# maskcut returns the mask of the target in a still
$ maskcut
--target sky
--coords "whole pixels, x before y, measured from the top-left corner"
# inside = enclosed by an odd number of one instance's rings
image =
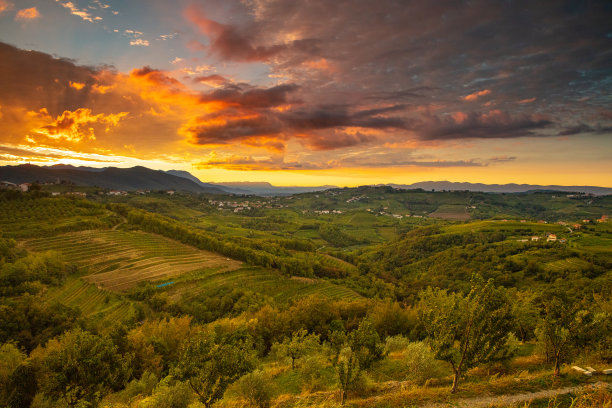
[[[140,165],[156,169],[185,169],[205,181],[267,181],[277,185],[327,185],[348,186],[440,180],[474,182],[612,186],[612,1],[533,1],[307,0],[0,0],[0,165],[65,163],[98,167],[129,167]]]

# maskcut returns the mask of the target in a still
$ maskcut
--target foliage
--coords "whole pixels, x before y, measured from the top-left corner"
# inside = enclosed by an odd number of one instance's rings
[[[509,357],[507,350],[507,338],[512,326],[512,317],[508,302],[502,291],[494,287],[492,281],[484,282],[480,277],[473,277],[472,282],[472,288],[466,297],[456,293],[449,293],[445,290],[429,288],[421,294],[421,318],[425,326],[429,342],[436,357],[451,364],[454,374],[453,384],[451,392],[455,392],[461,375],[471,368],[486,362],[505,359]]]
[[[350,333],[348,343],[353,353],[359,362],[359,366],[363,369],[367,369],[376,361],[380,360],[385,357],[385,345],[380,339],[379,335],[375,330],[372,323],[369,319],[363,319],[359,325],[358,329]]]
[[[81,402],[95,404],[109,390],[122,388],[127,374],[127,368],[121,358],[116,351],[116,347],[109,339],[79,329],[75,329],[64,334],[57,339],[50,342],[46,347],[46,354],[43,360],[43,370],[42,389],[46,396],[54,400],[64,399],[69,406],[74,406]]]
[[[407,345],[403,354],[403,361],[408,367],[408,379],[420,384],[431,378],[435,378],[440,376],[441,370],[440,364],[435,358],[434,354],[426,343],[422,342],[412,342]]]
[[[272,393],[271,381],[262,370],[256,370],[241,377],[237,384],[237,388],[239,395],[243,397],[252,407],[259,408],[269,408],[271,403]]]
[[[8,386],[9,384],[9,380],[16,369],[25,359],[28,356],[20,350],[14,343],[5,343],[0,346],[0,406],[6,405],[11,391]]]
[[[276,354],[291,358],[292,369],[295,369],[296,361],[300,358],[315,350],[319,347],[319,336],[314,334],[308,334],[307,330],[302,329],[292,333],[291,337],[279,344],[277,343],[275,348]]]
[[[546,300],[544,304],[544,315],[536,330],[536,334],[545,354],[546,360],[553,363],[554,371],[555,376],[559,375],[561,363],[566,362],[572,355],[578,347],[586,345],[594,327],[593,322],[593,316],[591,312],[580,308],[580,305],[569,303],[563,300],[562,294],[559,294]]]
[[[138,406],[141,408],[187,408],[193,400],[193,394],[189,386],[185,383],[176,381],[171,377],[165,377],[155,388],[151,396],[142,401]]]
[[[253,369],[254,364],[249,345],[242,341],[234,343],[216,341],[212,334],[205,332],[200,332],[191,337],[184,346],[178,363],[173,373],[176,378],[182,381],[186,381],[198,397],[201,403],[206,407],[210,407],[216,401],[222,397],[227,387],[243,375]]]
[[[342,351],[339,362],[336,367],[341,394],[341,405],[344,405],[349,391],[353,388],[360,376],[360,370],[359,361],[357,357],[349,346]]]

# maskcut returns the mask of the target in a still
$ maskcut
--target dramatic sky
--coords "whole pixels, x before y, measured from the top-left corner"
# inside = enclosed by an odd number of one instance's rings
[[[130,167],[138,164],[158,169],[185,169],[207,181],[268,181],[278,185],[354,185],[380,183],[409,183],[426,180],[612,186],[612,3],[608,1],[542,1],[302,0],[0,0],[0,165],[24,163]]]

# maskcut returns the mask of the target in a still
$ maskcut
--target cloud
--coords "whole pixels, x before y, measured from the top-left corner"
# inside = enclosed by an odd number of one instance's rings
[[[86,84],[77,82],[70,81],[69,84],[69,86],[77,90],[80,90],[84,88]]]
[[[481,91],[477,91],[471,94],[464,96],[462,99],[466,101],[474,101],[483,96],[485,96],[491,94],[491,90],[487,89]]]
[[[518,157],[505,155],[503,156],[492,157],[488,159],[491,162],[508,162],[515,161],[517,158]]]
[[[73,3],[69,1],[67,2],[59,0],[56,0],[56,2],[59,2],[62,6],[70,11],[70,14],[77,16],[85,21],[92,22],[103,20],[101,17],[95,17],[90,14],[86,9],[80,9]]]
[[[138,39],[134,39],[136,40],[131,40],[129,44],[132,46],[141,46],[148,47],[150,44],[148,40]]]
[[[28,21],[36,19],[40,17],[41,16],[39,12],[36,7],[30,7],[32,8],[22,9],[18,11],[15,17],[15,20]]]
[[[14,146],[12,145],[0,144],[0,153],[4,153],[0,160],[26,162],[54,162],[58,160],[74,160],[95,162],[102,163],[119,163],[119,160],[114,159],[110,159],[106,156],[100,155],[89,155],[62,149],[56,149],[36,146],[18,145]]]
[[[120,121],[128,115],[128,112],[124,112],[106,115],[101,113],[94,115],[90,109],[80,108],[74,111],[65,111],[54,120],[49,115],[46,109],[42,109],[38,112],[32,112],[32,115],[41,117],[44,120],[51,120],[50,124],[44,125],[33,131],[34,134],[45,136],[52,139],[62,139],[69,142],[79,142],[85,139],[95,140],[95,133],[94,124],[103,125],[107,132],[113,127],[118,125]]]
[[[12,10],[14,7],[14,3],[8,0],[0,0],[0,15],[1,15],[5,12]]]
[[[217,74],[212,74],[214,75],[199,76],[192,79],[193,82],[204,84],[215,88],[220,87],[226,85],[230,82],[227,78]]]
[[[567,127],[561,130],[558,134],[560,136],[569,136],[579,134],[591,133],[600,134],[612,132],[612,126],[603,126],[600,124],[593,126],[583,123],[579,123],[574,125]]]
[[[484,113],[472,113],[458,120],[452,117],[446,118],[432,117],[430,122],[417,130],[422,140],[482,139],[502,138],[513,138],[531,136],[539,137],[551,135],[535,132],[550,127],[553,123],[549,120],[540,116],[523,114],[513,115],[497,110]]]
[[[523,99],[518,101],[517,103],[520,104],[525,104],[533,102],[537,99],[536,97],[532,97],[532,98]]]
[[[373,158],[359,157],[353,157],[325,160],[325,159],[315,162],[308,160],[294,160],[286,161],[284,157],[279,155],[259,157],[249,156],[231,155],[222,157],[213,153],[209,159],[194,164],[195,168],[202,169],[221,168],[236,171],[266,171],[301,170],[322,170],[356,168],[386,168],[391,167],[395,168],[408,167],[434,168],[479,167],[486,166],[474,160],[458,160],[454,161],[444,160],[416,160],[397,159],[396,155],[381,155]]]
[[[235,26],[228,24],[223,24],[208,18],[206,15],[199,7],[192,5],[185,12],[187,18],[198,27],[200,31],[208,37],[209,41],[207,48],[211,54],[215,55],[224,60],[246,62],[266,61],[283,52],[291,50],[313,51],[317,46],[317,41],[310,39],[303,39],[270,44],[255,44],[253,40],[256,32],[247,28],[242,30]],[[320,65],[314,68],[319,69]]]

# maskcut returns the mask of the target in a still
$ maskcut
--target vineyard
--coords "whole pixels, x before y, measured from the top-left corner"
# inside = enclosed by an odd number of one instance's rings
[[[116,231],[86,231],[66,234],[58,237],[29,240],[25,246],[35,251],[56,250],[62,253],[67,261],[78,265],[86,275],[85,279],[101,288],[114,291],[124,291],[143,281],[154,281],[195,271],[212,268],[223,270],[232,270],[238,268],[241,263],[206,251],[198,250],[163,237],[147,233]]]
[[[24,195],[9,199],[7,192],[0,194],[0,223],[2,232],[4,236],[23,238],[39,236],[47,236],[64,232],[109,227],[119,222],[119,218],[114,214],[106,210],[102,207],[89,201],[76,199],[43,197],[37,198]]]
[[[299,280],[286,277],[274,270],[256,267],[246,267],[241,262],[206,251],[197,249],[158,235],[143,232],[104,230],[68,233],[60,236],[25,241],[25,245],[29,250],[38,251],[55,250],[61,253],[68,262],[76,264],[82,272],[84,280],[96,285],[100,289],[118,292],[125,292],[144,281],[172,283],[164,287],[171,298],[177,299],[184,295],[188,297],[210,290],[242,288],[267,295],[280,301],[315,294],[331,298],[354,298],[359,297],[354,291],[322,280],[312,279]]]

